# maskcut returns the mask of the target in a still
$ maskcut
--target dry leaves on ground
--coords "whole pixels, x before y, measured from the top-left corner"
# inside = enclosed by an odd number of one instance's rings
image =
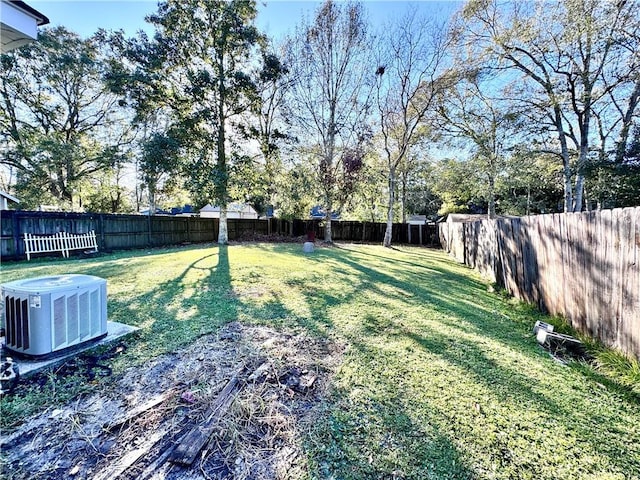
[[[246,479],[265,480],[302,477],[308,468],[302,449],[302,438],[305,429],[321,411],[321,401],[327,392],[331,375],[340,361],[341,349],[326,339],[280,332],[264,326],[245,326],[236,322],[226,326],[216,335],[204,336],[183,350],[154,359],[142,367],[133,367],[98,393],[81,397],[60,408],[50,409],[26,422],[11,434],[0,436],[0,447],[3,452],[2,467],[4,478],[55,479],[63,478],[124,479],[162,478],[167,479]],[[230,379],[237,374],[239,380],[233,403],[213,427],[213,433],[191,466],[185,467],[168,461],[170,451],[186,433],[204,422],[211,406]]]

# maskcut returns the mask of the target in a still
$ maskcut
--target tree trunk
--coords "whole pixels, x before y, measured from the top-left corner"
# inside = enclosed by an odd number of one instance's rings
[[[331,213],[327,212],[325,219],[325,231],[324,242],[328,244],[332,244],[333,243],[332,238],[332,224]]]
[[[333,211],[332,210],[333,206],[331,200],[329,192],[327,192],[325,200],[326,205],[325,216],[325,227],[324,242],[328,244],[333,244],[332,235],[332,215]]]
[[[405,171],[403,172],[402,173],[402,188],[401,203],[401,207],[402,223],[405,224],[407,223],[406,199],[406,190],[407,176],[407,172]]]
[[[394,168],[389,171],[389,194],[387,216],[387,222],[383,244],[384,247],[391,247],[392,241],[392,234],[394,214],[395,197],[395,193],[396,173]]]
[[[572,208],[572,212],[578,212],[582,211],[583,203],[583,199],[584,183],[585,179],[583,174],[579,173],[576,177],[575,194],[575,202]]]
[[[227,212],[227,206],[225,201],[224,204],[220,205],[219,233],[218,238],[218,244],[223,245],[228,244],[228,235]]]
[[[585,185],[583,197],[584,199],[585,211],[590,212],[592,211],[592,200],[589,196],[589,192]]]
[[[563,163],[564,197],[564,212],[569,212],[573,210],[573,191],[571,177],[570,156],[567,144],[567,140],[562,121],[562,114],[559,105],[554,105],[554,121],[561,148],[561,155]]]
[[[220,206],[220,211],[218,243],[220,245],[224,245],[228,244],[228,237],[227,214],[227,204]]]
[[[324,185],[325,197],[325,236],[324,241],[328,244],[332,244],[331,218],[333,206],[333,202],[332,191],[335,181],[332,171],[333,165],[333,158],[335,150],[335,108],[332,106],[330,115],[329,132],[327,144],[325,147],[325,157],[322,166],[322,180]]]
[[[491,219],[495,218],[496,214],[495,209],[495,182],[494,178],[490,178],[489,181],[488,204],[488,218]]]
[[[629,135],[633,120],[633,114],[640,102],[640,78],[636,81],[634,89],[629,98],[628,105],[626,110],[623,116],[622,125],[619,138],[616,145],[615,158],[615,163],[620,164],[623,162]]]
[[[156,204],[155,183],[153,182],[149,182],[148,186],[149,204],[149,213],[147,214],[151,215],[155,213],[156,208]]]
[[[224,107],[226,100],[226,90],[224,82],[224,55],[223,51],[218,51],[219,81],[218,129],[217,134],[217,163],[218,175],[217,194],[220,206],[220,214],[218,244],[223,245],[228,244],[227,210],[228,196],[227,187],[228,186],[225,143],[226,139],[225,124],[226,119]]]
[[[582,122],[580,126],[580,144],[576,175],[574,204],[572,210],[574,212],[578,212],[582,211],[583,205],[583,196],[585,179],[584,174],[588,162],[589,148],[590,117],[591,115],[590,102],[587,102],[584,110]]]

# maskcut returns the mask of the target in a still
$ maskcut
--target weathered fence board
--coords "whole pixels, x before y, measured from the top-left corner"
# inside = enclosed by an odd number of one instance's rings
[[[576,328],[630,355],[640,358],[640,207],[592,212],[543,215],[518,218],[503,218],[465,223],[445,223],[440,225],[439,237],[443,248],[458,260],[478,270],[482,275],[504,287],[514,296],[535,304],[549,313],[562,315]]]

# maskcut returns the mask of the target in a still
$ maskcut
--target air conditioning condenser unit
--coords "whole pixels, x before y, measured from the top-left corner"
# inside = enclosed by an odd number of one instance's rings
[[[107,335],[107,315],[106,280],[95,276],[71,274],[68,275],[39,277],[6,283],[1,286],[4,310],[5,330],[5,348],[15,353],[33,357],[45,356]]]

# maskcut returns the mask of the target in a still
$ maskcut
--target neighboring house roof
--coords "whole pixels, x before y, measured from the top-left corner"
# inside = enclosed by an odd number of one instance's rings
[[[449,214],[447,218],[447,222],[452,223],[458,223],[473,222],[487,219],[487,214]]]
[[[316,205],[311,209],[310,213],[310,217],[313,219],[323,219],[327,216],[326,215],[324,208],[318,205]],[[340,217],[340,212],[336,212],[334,211],[331,216],[332,220],[338,220]]]
[[[488,218],[486,214],[449,214],[446,221],[452,223],[464,223],[485,220]],[[498,215],[494,218],[497,219],[512,218],[510,219],[520,218],[519,216],[505,215]]]
[[[20,203],[19,199],[3,191],[0,191],[0,197],[7,199],[9,201],[16,203]]]
[[[37,39],[37,27],[48,24],[49,20],[46,16],[41,13],[22,1],[5,0],[1,0],[2,14],[0,23],[1,53],[5,53]]]
[[[153,212],[153,215],[168,215],[172,213],[170,211],[164,210],[160,208],[155,208]],[[139,211],[139,214],[144,215],[149,215],[151,209],[147,208]]]
[[[426,215],[412,215],[407,219],[407,223],[416,225],[420,224],[424,224],[428,221]]]
[[[235,212],[249,214],[257,214],[256,210],[252,206],[248,204],[242,204],[238,202],[234,202],[227,205],[227,212]],[[207,204],[206,206],[200,209],[200,212],[220,212],[220,206],[212,206],[211,204]]]

